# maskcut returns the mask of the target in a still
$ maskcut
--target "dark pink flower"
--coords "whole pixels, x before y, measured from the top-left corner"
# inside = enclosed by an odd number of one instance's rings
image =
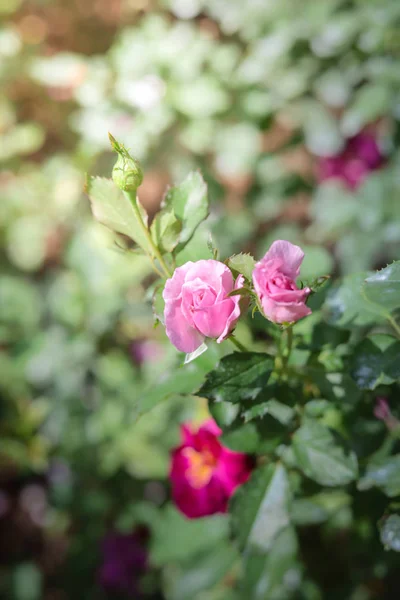
[[[101,548],[103,559],[98,575],[101,586],[105,589],[111,591],[127,593],[136,598],[141,597],[139,591],[140,586],[139,583],[140,579],[147,570],[147,552],[145,545],[147,534],[145,530],[139,530],[129,534],[124,534],[116,532],[111,532],[104,537]]]
[[[338,155],[322,158],[319,160],[319,180],[322,181],[333,178],[341,179],[349,189],[355,190],[361,185],[371,171],[375,170],[382,166],[384,158],[377,143],[376,139],[371,133],[360,133],[355,136],[348,139],[344,149]]]
[[[228,501],[238,486],[246,482],[250,474],[252,466],[252,460],[248,455],[230,450],[222,445],[218,439],[222,432],[213,420],[207,420],[196,432],[186,425],[182,425],[182,444],[173,451],[170,472],[170,477],[172,485],[172,497],[179,510],[189,518],[197,518],[227,511]]]

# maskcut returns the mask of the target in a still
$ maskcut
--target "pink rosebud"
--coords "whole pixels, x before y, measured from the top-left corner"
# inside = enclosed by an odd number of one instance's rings
[[[239,275],[235,283],[230,269],[219,261],[210,259],[187,263],[176,269],[171,279],[167,280],[163,293],[165,304],[164,316],[167,336],[178,350],[188,353],[195,351],[203,342],[205,338],[217,338],[218,343],[222,342],[228,336],[235,326],[240,314],[239,295],[228,297],[229,293],[243,286],[244,277]]]
[[[273,243],[263,258],[255,266],[253,273],[253,283],[266,318],[275,323],[294,322],[312,313],[305,303],[307,298],[311,291],[310,288],[299,289],[296,284],[304,254],[300,248],[287,241],[279,240]]]
[[[388,403],[386,399],[382,397],[378,397],[377,399],[376,397],[376,404],[374,410],[374,415],[376,418],[385,422],[389,420],[392,416]]]
[[[170,477],[172,485],[172,497],[179,510],[189,518],[197,518],[227,511],[228,501],[238,486],[246,482],[249,477],[252,466],[251,458],[245,454],[232,451],[222,446],[218,439],[222,432],[211,418],[203,424],[196,432],[191,430],[187,425],[182,425],[182,444],[173,451],[170,472]]]

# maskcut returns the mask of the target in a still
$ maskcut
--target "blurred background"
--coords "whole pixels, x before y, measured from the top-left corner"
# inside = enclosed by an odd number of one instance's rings
[[[214,348],[180,374],[171,389],[168,373],[180,360],[160,329],[154,329],[150,304],[143,301],[151,279],[149,266],[144,258],[120,250],[107,230],[94,222],[83,190],[86,172],[108,176],[115,161],[108,142],[108,131],[130,148],[144,165],[145,177],[139,196],[151,215],[156,212],[167,184],[181,181],[191,169],[200,168],[208,184],[212,210],[209,221],[195,236],[190,251],[195,258],[206,257],[209,229],[222,257],[244,250],[260,258],[274,239],[283,238],[302,245],[306,252],[302,276],[337,275],[383,266],[400,255],[400,2],[394,0],[69,0],[2,0],[0,7],[0,256],[0,597],[9,600],[79,600],[125,598],[227,600],[238,568],[236,550],[228,544],[228,525],[224,516],[188,524],[168,502],[168,456],[179,437],[179,421],[204,419],[207,410],[200,400],[179,395],[196,388],[218,355]],[[310,586],[295,598],[324,599]],[[368,595],[345,596],[357,600],[383,597],[375,589]],[[156,408],[141,416],[143,402]]]

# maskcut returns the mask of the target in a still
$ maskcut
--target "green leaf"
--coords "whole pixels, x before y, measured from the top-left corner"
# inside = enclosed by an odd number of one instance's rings
[[[13,573],[12,583],[13,585],[13,597],[17,600],[39,600],[42,595],[42,575],[40,570],[35,564],[26,562],[18,564]]]
[[[236,352],[223,358],[220,362],[215,370],[209,373],[204,384],[197,394],[215,402],[224,401],[235,403],[244,400],[251,400],[255,398],[267,383],[274,366],[273,358],[267,354],[247,352],[239,353]]]
[[[362,294],[362,286],[369,273],[358,273],[344,277],[342,281],[333,287],[329,292],[326,300],[323,306],[323,312],[330,324],[347,329],[351,329],[356,326],[360,327],[384,321],[386,316],[384,309],[379,306],[368,301]]]
[[[210,253],[214,260],[218,260],[219,255],[219,251],[217,247],[215,246],[213,240],[212,235],[210,232],[207,241],[207,247]]]
[[[386,519],[381,527],[380,531],[380,535],[382,543],[385,547],[386,550],[393,550],[400,553],[400,516],[396,514],[392,514]]]
[[[219,358],[218,349],[211,345],[207,351],[194,361],[188,364],[175,369],[171,369],[160,377],[158,382],[154,383],[141,393],[137,404],[134,408],[135,415],[137,418],[151,410],[161,402],[174,396],[181,395],[190,395],[195,393],[202,381],[204,381],[205,375],[214,368]]]
[[[362,290],[364,295],[367,300],[377,305],[387,312],[391,312],[400,308],[400,261],[396,261],[385,268],[366,278]]]
[[[172,208],[175,216],[182,224],[178,245],[176,251],[179,252],[186,245],[193,235],[200,223],[205,220],[208,215],[209,207],[207,192],[207,186],[199,172],[191,172],[181,184],[168,190],[164,200],[165,207]]]
[[[241,589],[241,598],[256,600],[278,599],[283,600],[293,597],[293,582],[300,581],[301,575],[300,567],[296,562],[298,547],[297,537],[293,527],[289,526],[279,532],[270,550],[266,553],[261,553],[254,550],[247,553],[244,558],[244,579]]]
[[[337,444],[333,435],[330,430],[318,422],[311,419],[305,419],[302,426],[297,430],[293,437],[293,450],[297,461],[300,467],[306,475],[321,485],[328,486],[336,486],[345,485],[356,479],[358,472],[358,468],[356,455],[352,452],[346,454],[343,448]]]
[[[172,252],[179,242],[180,235],[182,228],[182,223],[176,216],[172,207],[166,207],[156,214],[150,229],[153,240],[161,252],[163,254]]]
[[[358,484],[358,489],[364,491],[376,487],[380,489],[389,497],[394,497],[400,495],[400,453],[392,456],[372,461],[368,466],[365,474],[360,480]]]
[[[291,517],[292,521],[297,525],[310,525],[324,522],[330,517],[335,517],[342,511],[348,508],[352,501],[352,496],[339,489],[335,490],[327,489],[316,495],[304,498],[298,498],[294,500],[292,504]]]
[[[246,422],[250,421],[257,418],[262,418],[267,415],[270,415],[282,424],[287,425],[291,422],[296,412],[289,406],[274,399],[271,399],[267,401],[255,404],[249,409],[244,411],[243,416]]]
[[[313,525],[325,522],[328,518],[329,514],[327,510],[312,498],[299,498],[294,500],[291,513],[291,519],[294,524],[302,526],[308,525]]]
[[[212,416],[220,428],[224,429],[230,426],[234,422],[240,411],[240,406],[237,404],[233,404],[229,402],[219,402],[210,404],[209,409]]]
[[[304,414],[310,417],[314,418],[318,418],[323,417],[326,412],[334,407],[334,404],[324,399],[315,399],[307,402],[304,407]]]
[[[190,567],[185,569],[181,577],[177,577],[174,573],[171,594],[168,596],[176,600],[193,600],[193,598],[200,597],[201,593],[211,588],[219,582],[226,575],[228,571],[239,558],[235,547],[223,542],[217,545],[194,560]]]
[[[157,286],[154,291],[152,295],[152,308],[153,314],[155,319],[164,324],[164,314],[165,302],[162,295],[164,288],[164,283]]]
[[[369,337],[356,346],[353,357],[350,364],[350,369],[351,375],[360,389],[367,389],[372,390],[381,384],[389,385],[400,377],[400,342],[391,337],[386,335],[378,334]]]
[[[337,154],[341,149],[343,145],[343,139],[340,132],[338,123],[336,119],[328,109],[324,107],[322,103],[310,99],[305,102],[303,106],[304,114],[303,122],[304,126],[305,141],[306,145],[311,152],[320,156],[327,156]]]
[[[234,451],[252,454],[257,452],[260,448],[261,442],[260,434],[255,424],[251,423],[247,423],[227,431],[222,435],[221,440],[222,444]],[[218,403],[213,406],[219,406],[219,403]],[[229,406],[237,406],[232,404]]]
[[[151,559],[154,565],[159,566],[175,561],[185,561],[190,557],[211,548],[220,541],[228,537],[229,527],[229,521],[225,515],[217,515],[197,520],[190,520],[186,518],[170,503],[164,510],[160,518],[154,525],[150,551]]]
[[[243,287],[236,289],[226,295],[229,297],[237,296],[237,295],[245,297],[248,296],[252,295],[252,293],[250,289],[246,287]]]
[[[229,96],[220,82],[218,78],[210,74],[202,73],[196,73],[196,77],[192,78],[189,86],[187,80],[179,81],[179,78],[175,80],[175,85],[171,84],[169,94],[174,107],[180,112],[190,119],[205,119],[222,112],[229,106],[230,102]]]
[[[116,187],[112,180],[99,177],[89,177],[87,185],[87,191],[91,204],[92,211],[95,219],[106,226],[113,231],[126,235],[150,254],[152,250],[141,225],[136,216],[134,208],[129,197]],[[136,199],[137,206],[144,222],[147,227],[147,215],[144,209]]]
[[[227,260],[227,266],[234,271],[238,273],[243,274],[248,281],[252,282],[252,274],[254,269],[255,263],[255,259],[249,254],[239,253],[241,254],[234,255]]]
[[[253,472],[249,481],[238,489],[231,502],[232,526],[241,548],[253,549],[264,553],[270,550],[278,533],[289,524],[289,484],[286,471],[282,464],[269,464],[258,469]]]
[[[305,254],[301,267],[301,280],[311,280],[311,286],[314,291],[322,286],[326,280],[322,277],[330,275],[334,268],[334,261],[331,253],[326,248],[313,245],[303,245],[302,249]]]
[[[356,221],[360,206],[359,202],[350,191],[346,191],[336,180],[329,180],[319,185],[312,200],[310,209],[313,220],[312,228],[318,234],[318,238],[334,238],[342,236],[344,230],[349,230],[352,224]]]
[[[4,273],[1,278],[0,293],[0,343],[13,340],[17,340],[23,336],[30,336],[39,325],[42,311],[42,304],[39,289],[20,276],[11,276]]]
[[[333,402],[347,403],[353,407],[362,396],[361,392],[351,377],[347,373],[337,372],[327,372],[323,369],[319,367],[307,366],[304,370],[318,387],[322,396]]]
[[[389,88],[381,84],[372,83],[364,85],[355,93],[354,101],[343,115],[342,120],[342,130],[346,136],[352,136],[356,134],[366,125],[374,121],[378,118],[386,114],[390,108],[392,101],[392,96]]]

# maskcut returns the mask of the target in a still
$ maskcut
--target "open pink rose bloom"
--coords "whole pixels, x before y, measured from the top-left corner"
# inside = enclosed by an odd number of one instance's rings
[[[267,253],[255,266],[253,273],[253,279],[254,287],[259,299],[264,315],[271,321],[277,323],[294,322],[312,313],[306,304],[307,297],[311,292],[310,288],[299,289],[296,284],[296,280],[300,272],[300,266],[304,257],[303,251],[297,246],[287,241],[279,240],[273,243]]]
[[[176,269],[171,279],[167,280],[163,294],[165,305],[164,316],[167,336],[177,349],[183,352],[190,353],[194,351],[204,342],[205,338],[217,338],[217,342],[221,342],[228,336],[235,326],[240,314],[240,296],[227,296],[230,292],[243,286],[244,278],[240,274],[235,282],[231,272],[227,266],[218,261],[210,259],[187,263]]]
[[[173,451],[170,472],[170,477],[172,485],[172,497],[179,510],[189,518],[197,518],[227,511],[228,501],[238,486],[247,481],[251,472],[252,460],[248,455],[232,451],[222,446],[218,439],[222,432],[211,418],[203,424],[198,430],[194,431],[186,425],[182,425],[182,444]]]

